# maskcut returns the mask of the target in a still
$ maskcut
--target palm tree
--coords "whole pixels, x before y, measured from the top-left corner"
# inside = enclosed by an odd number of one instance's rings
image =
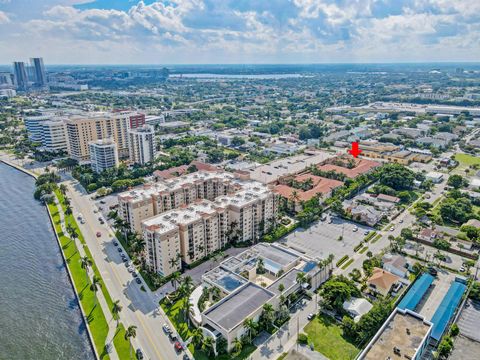
[[[257,324],[256,324],[254,320],[250,318],[248,318],[244,320],[243,325],[247,330],[248,331],[249,339],[249,343],[253,342],[252,341],[252,335],[255,333]]]
[[[233,343],[235,351],[235,354],[240,354],[240,353],[242,350],[243,345],[241,340],[239,338],[235,338],[235,339]]]
[[[169,259],[169,261],[170,267],[175,268],[177,267],[179,260],[179,259],[180,258],[177,257]]]
[[[91,267],[93,263],[92,263],[91,259],[88,258],[88,256],[85,256],[80,259],[82,269],[84,269],[86,274],[86,280],[88,284],[88,277],[89,267]]]
[[[136,331],[137,327],[133,325],[132,325],[127,328],[127,329],[124,336],[125,340],[129,341],[130,359],[132,358],[132,352],[131,354],[132,345],[130,339],[131,338],[135,338],[136,336]]]
[[[183,311],[184,309],[184,316],[185,320],[187,323],[188,326],[190,322],[189,319],[189,314],[191,309],[193,305],[191,303],[189,298],[187,297],[184,302]]]
[[[212,299],[214,299],[215,300],[220,298],[220,290],[219,288],[215,286],[216,287],[212,287],[210,291]]]
[[[117,300],[113,302],[112,312],[113,316],[117,323],[117,329],[119,325],[119,314],[122,310],[122,306],[120,304],[120,300]]]
[[[193,287],[193,281],[191,277],[192,276],[185,276],[182,281],[182,284],[185,289],[186,293],[189,295]]]
[[[214,346],[214,340],[212,337],[208,336],[206,337],[204,337],[202,344],[202,348],[209,356],[212,355],[213,350]]]
[[[298,272],[296,276],[296,280],[298,284],[299,283],[301,286],[308,281],[307,280],[305,273],[301,272]]]
[[[171,284],[174,288],[176,291],[177,287],[177,283],[178,284],[181,277],[180,274],[180,272],[174,272],[171,276]]]
[[[97,292],[100,287],[101,289],[102,283],[101,285],[101,280],[98,276],[94,275],[92,279],[92,282],[90,286],[90,290],[94,292],[95,297],[95,301],[94,308],[97,304]]]
[[[264,322],[267,328],[270,328],[274,321],[274,309],[272,305],[267,303],[263,305],[263,311],[262,316],[264,320]]]
[[[67,187],[65,184],[60,184],[59,186],[59,190],[62,195],[65,195],[67,191],[68,188]]]
[[[76,228],[74,227],[69,224],[67,227],[67,231],[69,234],[71,238],[75,240],[79,236]]]
[[[63,203],[63,204],[67,206],[71,204],[71,203],[70,199],[66,196],[64,196]]]
[[[201,345],[204,339],[202,330],[198,328],[196,328],[193,332],[191,341],[195,348],[199,348]]]
[[[68,216],[72,214],[72,209],[70,205],[66,205],[65,211],[65,215],[67,215]]]

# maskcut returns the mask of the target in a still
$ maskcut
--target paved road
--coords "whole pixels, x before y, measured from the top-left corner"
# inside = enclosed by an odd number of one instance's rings
[[[144,284],[146,291],[142,291],[124,265],[118,251],[111,241],[114,236],[112,231],[107,224],[101,225],[98,219],[99,214],[95,214],[93,202],[84,192],[83,188],[75,180],[69,180],[64,183],[68,186],[68,195],[71,200],[74,214],[82,213],[86,223],[79,226],[103,279],[105,285],[114,301],[118,299],[123,308],[120,317],[126,327],[133,325],[137,325],[137,337],[131,343],[137,348],[141,348],[148,359],[158,359],[167,360],[181,358],[182,355],[176,353],[170,341],[161,328],[164,323],[169,323],[168,319],[158,304],[158,296],[149,290],[148,286]],[[96,232],[101,232],[101,238],[97,239]]]
[[[389,234],[395,237],[399,236],[403,228],[412,228],[416,222],[416,217],[408,211],[416,204],[414,203],[395,219],[389,223],[389,225],[385,227],[385,230],[379,231],[377,232],[383,236],[372,244],[371,242],[367,245],[369,250],[374,254],[378,254],[379,253],[390,245],[388,238]],[[352,258],[354,259],[353,263],[346,269],[336,268],[334,271],[335,274],[347,274],[355,268],[361,269],[363,262],[367,258],[366,253],[355,253]],[[430,199],[421,200],[420,198],[416,201],[427,201],[431,203],[441,197],[446,185],[446,180],[441,183],[435,185],[430,195]],[[393,225],[395,227],[394,231],[387,230]]]
[[[282,353],[287,352],[296,344],[297,332],[302,332],[304,327],[308,324],[307,316],[311,313],[318,313],[318,303],[315,298],[311,301],[305,301],[304,306],[295,313],[291,318],[289,322],[282,327],[265,343],[259,346],[252,354],[249,359],[252,360],[268,360],[277,359]]]

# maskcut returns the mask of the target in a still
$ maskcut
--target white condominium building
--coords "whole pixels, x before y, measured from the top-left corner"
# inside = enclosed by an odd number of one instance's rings
[[[153,216],[181,206],[190,204],[199,199],[213,200],[220,196],[240,189],[240,183],[232,173],[199,171],[176,178],[166,179],[156,183],[144,185],[118,195],[119,207],[119,215],[130,224],[131,230],[141,234],[141,221]]]
[[[98,173],[110,168],[117,167],[119,163],[118,157],[117,146],[113,139],[105,139],[101,140],[97,140],[89,143],[90,163],[93,170]]]
[[[145,164],[154,160],[154,156],[156,151],[155,136],[154,127],[146,125],[128,131],[129,143],[129,157],[132,162],[141,164]]]
[[[61,119],[57,119],[49,121],[45,121],[41,123],[41,138],[42,146],[45,150],[54,152],[57,151],[67,151],[68,145],[67,143],[66,128],[64,121]]]
[[[28,133],[28,137],[30,141],[37,142],[42,142],[42,125],[43,123],[51,120],[54,116],[54,114],[45,114],[43,115],[33,116],[29,116],[24,118],[24,123]]]

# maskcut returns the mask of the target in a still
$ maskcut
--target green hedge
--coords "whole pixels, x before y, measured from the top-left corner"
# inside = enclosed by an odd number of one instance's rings
[[[354,260],[355,259],[351,259],[341,267],[344,271],[349,265],[350,267],[350,265]]]
[[[341,266],[349,257],[348,255],[344,255],[336,264],[337,267]]]
[[[365,242],[367,242],[371,240],[377,233],[374,231],[372,232],[370,232],[364,239]]]
[[[363,243],[362,243],[358,244],[358,245],[354,247],[354,252],[356,252],[360,250],[363,246]]]

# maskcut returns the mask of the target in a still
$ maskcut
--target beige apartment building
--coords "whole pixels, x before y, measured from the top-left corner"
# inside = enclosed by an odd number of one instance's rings
[[[114,113],[94,113],[83,116],[75,116],[71,117],[65,121],[68,141],[68,151],[70,156],[74,159],[80,162],[88,162],[90,157],[88,144],[93,141],[110,138],[117,144],[118,154],[120,159],[128,158],[129,154],[128,137],[128,131],[130,128],[130,119],[136,113],[128,112],[116,112]]]
[[[181,260],[187,264],[193,263],[222,248],[230,241],[255,241],[272,226],[276,215],[276,195],[266,186],[256,181],[240,181],[231,174],[224,172],[198,172],[167,180],[160,183],[150,184],[119,195],[119,215],[130,224],[131,230],[142,234],[146,242],[146,262],[156,271],[166,277],[178,269],[179,264],[173,264],[172,260],[180,256]]]
[[[122,193],[118,195],[119,209],[119,215],[130,224],[131,230],[141,234],[141,221],[153,216],[181,206],[190,204],[199,199],[213,200],[222,195],[236,191],[240,187],[239,182],[232,174],[224,172],[212,172],[200,171],[179,177],[160,181],[152,184],[146,184],[140,187]]]

